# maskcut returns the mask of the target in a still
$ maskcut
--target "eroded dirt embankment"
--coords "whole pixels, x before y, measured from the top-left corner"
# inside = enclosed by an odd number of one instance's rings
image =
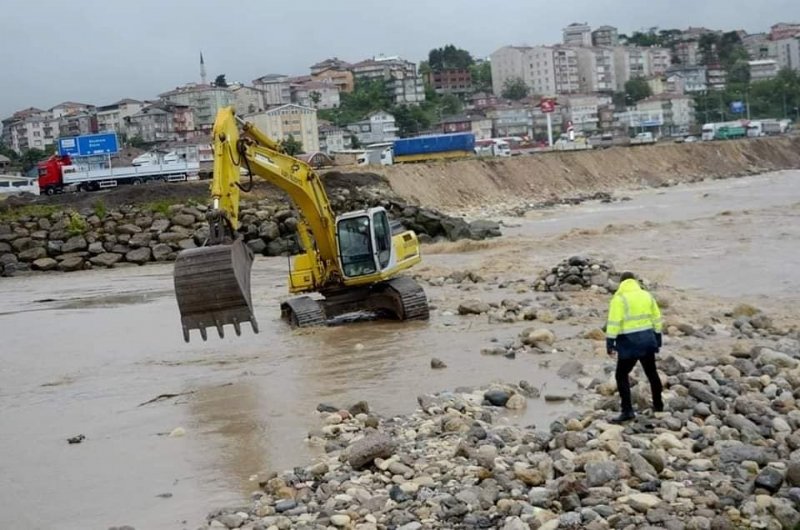
[[[671,182],[688,182],[709,178],[723,178],[800,167],[800,137],[685,144],[670,144],[578,152],[545,153],[508,159],[470,160],[445,163],[397,165],[376,170],[388,178],[393,189],[400,196],[427,206],[451,210],[463,210],[504,203],[513,205],[601,191],[611,191],[647,186],[658,186]]]

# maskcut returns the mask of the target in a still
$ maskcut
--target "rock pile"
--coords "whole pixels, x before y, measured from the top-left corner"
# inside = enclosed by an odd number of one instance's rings
[[[527,384],[471,389],[419,397],[420,408],[411,415],[384,419],[359,411],[328,409],[320,417],[324,426],[309,435],[311,442],[325,446],[326,456],[312,465],[263,478],[250,506],[212,512],[207,527],[257,529],[288,528],[418,529],[429,528],[567,529],[652,528],[682,529],[795,528],[800,522],[800,339],[795,332],[765,346],[715,359],[691,360],[672,354],[660,360],[667,412],[654,414],[646,410],[648,389],[637,383],[633,392],[641,413],[636,420],[620,427],[607,421],[618,401],[607,383],[599,379],[592,383],[594,410],[572,413],[553,422],[548,429],[520,428],[499,420],[504,410],[524,407],[528,397],[539,393]]]
[[[533,285],[537,291],[578,291],[592,288],[604,292],[613,292],[618,286],[620,273],[616,272],[613,265],[607,261],[581,256],[573,256],[563,261],[558,265],[540,275]]]
[[[0,276],[11,276],[19,271],[76,271],[96,267],[113,267],[123,263],[140,265],[145,263],[174,260],[179,251],[203,245],[208,236],[208,226],[205,216],[207,206],[175,204],[155,210],[127,205],[110,211],[97,207],[75,212],[52,209],[23,208],[16,217],[6,213],[7,221],[0,220]],[[468,222],[435,211],[413,206],[369,192],[357,193],[342,188],[330,197],[335,211],[347,211],[380,205],[385,206],[395,221],[417,232],[422,240],[450,239],[455,240],[464,238],[479,239],[500,236],[499,224],[487,221]],[[300,251],[296,240],[297,212],[283,205],[276,205],[273,201],[266,200],[253,203],[243,203],[239,216],[241,232],[248,246],[258,255],[271,256],[286,255]]]

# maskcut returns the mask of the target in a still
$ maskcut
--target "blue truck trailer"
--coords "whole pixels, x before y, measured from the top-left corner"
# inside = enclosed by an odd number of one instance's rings
[[[441,159],[447,159],[468,157],[474,155],[475,137],[473,133],[457,133],[453,134],[430,135],[396,140],[393,145],[393,158],[395,163],[417,162]]]

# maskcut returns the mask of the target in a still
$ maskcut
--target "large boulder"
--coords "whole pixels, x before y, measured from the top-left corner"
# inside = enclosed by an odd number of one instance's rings
[[[276,239],[280,237],[280,229],[278,224],[274,222],[270,221],[266,221],[261,224],[258,229],[258,236],[266,241],[271,241]]]
[[[19,253],[18,257],[20,261],[25,262],[32,262],[47,257],[47,251],[42,247],[34,247],[23,251]]]
[[[32,268],[35,270],[45,271],[49,271],[54,269],[58,266],[58,262],[54,259],[45,257],[40,259],[35,260],[32,264]]]
[[[387,435],[382,433],[377,433],[368,436],[354,443],[349,447],[347,455],[347,461],[353,469],[359,470],[368,466],[373,462],[375,458],[390,458],[394,452],[395,448],[393,440]]]
[[[63,253],[68,253],[87,250],[88,244],[85,238],[81,235],[77,235],[69,238],[63,245],[61,249]]]
[[[128,240],[128,245],[132,248],[145,247],[149,245],[153,238],[153,234],[149,232],[141,232],[131,236],[129,242]]]
[[[469,224],[469,233],[467,237],[477,240],[481,240],[494,237],[498,237],[502,236],[499,223],[487,220],[476,220]]]
[[[192,227],[196,221],[195,216],[188,214],[177,214],[172,219],[172,223],[179,226],[188,227]]]
[[[119,234],[129,235],[133,235],[142,232],[142,228],[134,224],[125,224],[116,228],[116,232]]]
[[[89,259],[91,263],[96,266],[111,267],[122,259],[122,255],[117,253],[103,253],[93,257]]]
[[[154,221],[150,227],[150,230],[154,232],[160,233],[166,231],[170,225],[170,221],[166,219],[158,219]]]
[[[61,261],[58,265],[59,270],[66,272],[71,272],[81,270],[84,268],[84,258],[77,256],[71,256]]]
[[[146,263],[150,261],[151,255],[151,250],[148,246],[136,249],[130,250],[125,257],[127,262],[135,263],[140,265]]]
[[[160,243],[155,245],[152,249],[152,255],[155,261],[165,261],[169,260],[173,252],[171,247],[168,244]]]
[[[471,235],[470,225],[462,218],[449,217],[441,219],[441,225],[445,235],[449,240],[454,241],[461,239],[471,238],[472,234]]]
[[[32,238],[26,237],[22,237],[15,239],[11,242],[11,246],[17,251],[20,252],[28,249],[36,245]]]

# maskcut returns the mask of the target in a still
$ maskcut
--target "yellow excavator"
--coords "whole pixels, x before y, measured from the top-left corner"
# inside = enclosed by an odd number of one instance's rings
[[[421,261],[420,247],[416,234],[411,231],[395,232],[384,208],[376,207],[335,216],[319,176],[308,164],[287,154],[280,143],[270,138],[252,124],[241,120],[230,106],[218,111],[213,129],[213,180],[211,186],[211,205],[206,215],[209,223],[209,236],[204,246],[179,252],[175,263],[174,282],[184,338],[189,343],[191,329],[198,329],[203,340],[207,340],[207,328],[216,328],[222,339],[225,324],[232,324],[237,335],[241,335],[241,325],[249,321],[254,332],[258,333],[258,325],[253,312],[250,281],[253,253],[237,232],[240,192],[252,190],[254,176],[270,182],[285,192],[299,213],[297,232],[303,251],[292,259],[289,274],[289,292],[294,293],[320,293],[322,300],[303,295],[281,303],[281,316],[295,327],[322,325],[332,318],[353,312],[370,312],[401,320],[421,320],[429,317],[428,301],[422,287],[411,278],[397,275]],[[243,173],[249,182],[242,183]]]

